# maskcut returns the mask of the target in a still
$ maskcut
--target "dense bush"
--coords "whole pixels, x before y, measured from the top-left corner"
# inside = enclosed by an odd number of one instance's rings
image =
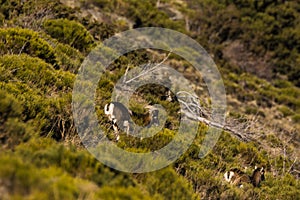
[[[200,198],[195,195],[194,195],[190,184],[184,179],[182,177],[178,177],[176,173],[173,169],[168,168],[161,170],[151,173],[145,175],[141,175],[140,181],[147,187],[147,189],[152,196],[160,196],[164,199],[198,199]]]
[[[115,188],[116,187],[109,187],[105,186],[107,187],[102,187],[97,193],[97,197],[101,199],[112,200],[148,200],[153,199],[145,192],[141,191],[141,189],[132,187],[127,188],[123,187],[119,187]],[[159,197],[161,196],[156,196],[155,199],[163,199]]]
[[[1,187],[6,188],[2,191],[1,195],[4,199],[8,199],[12,198],[15,199],[50,199],[54,197],[60,199],[76,199],[82,197],[92,199],[93,195],[97,189],[97,186],[94,184],[85,180],[79,178],[75,178],[62,171],[61,169],[54,167],[40,169],[29,163],[17,157],[10,157],[9,155],[5,155],[1,154],[0,159],[1,163],[5,163],[0,166]]]
[[[299,181],[295,180],[291,175],[287,174],[282,177],[277,177],[267,176],[266,178],[266,182],[262,185],[260,194],[260,198],[263,199],[285,199],[289,200],[298,199],[300,195],[300,186]]]
[[[39,90],[51,95],[51,92],[55,92],[59,90],[67,90],[71,88],[73,83],[73,75],[67,72],[57,71],[53,67],[42,60],[37,58],[32,57],[24,54],[20,55],[7,55],[0,57],[0,65],[2,69],[6,74],[0,74],[0,80],[6,82],[13,81],[25,83],[30,87],[34,87]]]
[[[46,32],[52,37],[57,39],[61,42],[69,45],[81,51],[88,52],[93,45],[94,41],[93,42],[93,38],[83,25],[75,21],[73,21],[66,19],[49,19],[44,22],[43,26]]]
[[[34,58],[27,55],[7,55],[0,57],[0,70],[4,72],[0,76],[0,87],[17,98],[24,108],[22,114],[25,121],[35,119],[37,125],[42,132],[41,134],[52,136],[57,139],[60,139],[70,134],[74,135],[74,130],[71,129],[72,125],[71,112],[71,99],[68,93],[72,87],[74,76],[73,74],[59,70],[55,70],[52,66],[37,58]],[[57,124],[54,127],[53,124]]]
[[[83,55],[77,50],[73,48],[66,44],[59,43],[54,39],[42,33],[35,32],[31,30],[27,29],[13,28],[7,29],[0,29],[0,55],[9,54],[14,54],[18,55],[23,54],[27,54],[33,57],[37,57],[44,60],[44,61],[53,65],[56,69],[59,68],[73,72],[76,72],[80,65],[83,60]],[[82,48],[86,45],[82,43]]]
[[[94,39],[100,41],[127,27],[119,19],[134,23],[134,27],[157,26],[175,29],[191,35],[208,49],[220,65],[227,91],[234,100],[229,115],[244,123],[242,111],[249,115],[270,118],[269,110],[273,109],[280,112],[280,118],[289,117],[294,124],[299,123],[300,99],[300,90],[287,80],[285,76],[278,76],[272,83],[243,72],[239,65],[223,58],[223,47],[236,40],[243,44],[246,52],[266,59],[271,65],[274,72],[286,75],[297,84],[299,72],[297,65],[299,58],[299,30],[297,22],[299,6],[294,2],[273,1],[231,0],[214,1],[208,0],[183,2],[167,0],[144,2],[133,0],[90,0],[83,3],[87,8],[92,9],[92,3],[98,7],[103,17],[103,23],[92,22],[87,18],[82,18],[79,12],[66,7],[57,0],[26,1],[0,0],[0,24],[9,28],[0,29],[0,181],[0,198],[9,199],[191,199],[274,199],[278,198],[297,199],[300,191],[299,180],[289,174],[287,170],[299,166],[288,157],[293,151],[293,145],[285,147],[287,155],[271,155],[265,149],[273,149],[281,151],[285,143],[277,137],[275,133],[264,133],[259,138],[260,142],[244,143],[224,131],[214,147],[203,159],[198,157],[208,126],[200,124],[195,140],[188,150],[171,166],[155,172],[142,174],[132,174],[116,171],[105,166],[99,162],[82,147],[73,123],[71,106],[72,98],[71,93],[75,75],[84,57],[94,45]],[[141,140],[122,134],[117,146],[131,152],[148,152],[157,150],[169,143],[176,135],[180,110],[178,102],[170,103],[161,100],[160,96],[164,94],[165,88],[154,85],[148,85],[138,89],[137,94],[130,99],[130,106],[136,115],[134,119],[137,124],[144,125],[143,117],[146,112],[145,105],[150,102],[163,105],[168,113],[167,125],[153,137]],[[103,109],[105,103],[109,102],[114,85],[125,72],[127,67],[132,68],[148,61],[161,60],[161,53],[141,50],[129,53],[121,57],[109,66],[108,70],[98,83],[95,99],[96,108],[100,125],[105,128],[110,125]],[[255,165],[266,166],[266,179],[258,189],[247,183],[242,189],[223,182],[223,175],[226,170],[235,167],[242,169],[249,167],[245,172],[250,175]],[[177,56],[171,55],[168,64],[177,63],[178,67],[190,75],[193,71]],[[170,16],[174,10],[182,13],[185,18],[177,21]],[[160,8],[155,4],[160,2]],[[108,136],[114,135],[108,131]]]
[[[60,43],[58,43],[55,47],[56,58],[60,69],[62,69],[66,71],[69,71],[73,73],[77,73],[80,66],[83,60],[83,55],[78,50],[73,48],[68,45]]]
[[[23,106],[20,101],[17,100],[13,95],[9,94],[4,90],[0,90],[0,116],[1,114],[0,123],[0,140],[1,148],[12,148],[20,143],[28,140],[33,131],[33,129],[29,124],[25,124],[22,120],[23,120],[23,116],[22,114],[24,110]]]
[[[28,29],[14,28],[9,28],[7,29],[0,29],[0,53],[1,55],[8,54],[20,54],[25,53],[30,55],[34,57],[38,57],[45,60],[48,63],[55,64],[56,60],[55,59],[55,53],[53,47],[51,47],[49,43],[42,39],[38,33]]]

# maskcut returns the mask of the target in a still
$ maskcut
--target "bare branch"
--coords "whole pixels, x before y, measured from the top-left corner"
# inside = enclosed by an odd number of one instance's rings
[[[198,97],[188,92],[184,91],[179,91],[176,96],[178,97],[178,101],[183,105],[182,111],[183,110],[184,115],[188,118],[204,123],[209,126],[216,128],[222,129],[231,133],[239,139],[246,142],[252,140],[249,136],[251,123],[248,121],[242,122],[244,123],[238,122],[242,120],[238,119],[232,119],[228,120],[225,124],[221,124],[214,121],[213,121],[211,113],[208,109],[203,106],[200,105]],[[255,123],[255,119],[254,120],[249,121]]]
[[[148,67],[145,67],[142,72],[138,75],[127,81],[124,82],[127,84],[143,76],[144,76],[149,73],[154,71],[166,61],[169,57],[172,52],[170,51],[166,57],[159,63],[153,67],[152,66],[149,70]]]
[[[129,65],[127,65],[126,71],[125,71],[123,83],[125,83],[127,78],[127,76],[129,69]]]

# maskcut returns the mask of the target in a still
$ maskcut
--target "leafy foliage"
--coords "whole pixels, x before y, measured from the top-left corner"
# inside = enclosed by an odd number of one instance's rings
[[[47,62],[53,64],[55,63],[55,54],[53,48],[44,40],[40,38],[39,34],[33,31],[28,29],[13,28],[10,28],[6,29],[0,29],[0,53],[1,55],[6,54],[18,54],[25,53],[30,55],[34,57],[38,57],[45,60]]]
[[[51,20],[46,20],[44,23],[44,28],[46,32],[54,38],[58,39],[61,42],[69,45],[81,51],[87,52],[93,45],[93,38],[85,28],[84,26],[79,23],[75,21],[71,21],[67,19],[49,19]]]
[[[113,170],[103,165],[90,155],[81,145],[73,123],[71,107],[72,98],[71,94],[75,76],[84,57],[95,45],[97,41],[101,41],[115,33],[130,27],[130,22],[135,27],[157,26],[174,29],[190,35],[215,55],[215,60],[220,66],[228,93],[238,100],[231,104],[235,109],[228,114],[239,119],[243,111],[248,115],[258,115],[265,120],[269,119],[268,109],[278,109],[278,118],[289,118],[292,124],[299,123],[300,102],[299,77],[299,5],[293,1],[212,0],[194,1],[177,1],[167,0],[142,2],[137,0],[92,0],[81,2],[83,7],[91,10],[96,5],[103,21],[97,22],[81,15],[77,10],[65,6],[57,0],[26,1],[2,0],[0,6],[0,23],[2,27],[0,31],[0,186],[1,198],[8,199],[183,199],[298,199],[300,189],[299,180],[287,171],[298,167],[297,162],[290,159],[285,155],[270,155],[262,145],[267,144],[272,148],[286,151],[287,155],[294,151],[293,146],[288,146],[274,134],[262,133],[260,139],[264,142],[261,146],[257,142],[243,143],[224,131],[213,150],[203,158],[199,158],[199,150],[207,130],[206,125],[200,124],[195,140],[188,150],[171,166],[155,172],[144,174],[129,174]],[[160,98],[165,92],[165,88],[154,85],[148,85],[138,89],[137,93],[130,101],[130,107],[136,114],[134,118],[135,122],[141,125],[146,125],[143,118],[146,114],[145,104],[162,104],[168,113],[166,126],[153,137],[141,140],[121,134],[119,147],[132,152],[145,152],[154,151],[166,145],[176,134],[180,109],[178,102],[167,103]],[[102,127],[107,128],[109,124],[103,113],[103,106],[109,101],[114,85],[126,71],[151,59],[155,60],[158,52],[134,51],[121,57],[109,66],[108,70],[99,81],[95,97],[98,118]],[[258,189],[249,184],[245,184],[244,188],[238,188],[223,182],[223,173],[230,168],[248,168],[245,172],[250,176],[254,165],[264,166],[266,170],[266,179]],[[262,58],[271,65],[258,64],[251,72],[263,78],[262,72],[256,69],[271,67],[271,76],[276,78],[269,82],[247,73],[252,66],[247,63],[231,62],[234,57],[227,57],[224,49],[233,40],[242,46],[241,51],[245,51],[256,58]],[[170,64],[176,63],[179,70],[190,77],[193,71],[175,55],[171,55]]]

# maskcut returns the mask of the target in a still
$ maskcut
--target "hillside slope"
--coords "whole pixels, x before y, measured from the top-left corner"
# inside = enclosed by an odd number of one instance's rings
[[[300,39],[299,6],[296,1],[247,1],[230,0],[214,1],[210,0],[196,1],[166,0],[150,1],[128,0],[97,0],[75,1],[66,0],[58,1],[43,0],[37,1],[2,0],[0,5],[0,145],[0,199],[260,199],[300,199],[300,159],[300,98],[299,77]],[[216,145],[208,155],[200,159],[198,155],[201,144],[208,128],[205,124],[200,123],[195,140],[186,153],[170,166],[154,172],[141,174],[124,173],[107,167],[95,159],[82,145],[74,125],[71,107],[73,84],[80,65],[91,50],[103,41],[116,33],[133,28],[149,26],[163,27],[179,31],[191,37],[200,43],[214,59],[221,73],[226,88],[228,108],[227,122],[247,137],[248,141],[243,141],[230,131],[223,131]],[[166,52],[147,49],[128,53],[113,63],[99,82],[95,100],[99,124],[107,130],[108,138],[113,135],[103,111],[104,105],[110,101],[112,90],[118,80],[127,70],[144,63],[164,62],[183,74],[191,83],[205,108],[209,108],[210,99],[202,75],[196,72],[189,63],[173,54]],[[117,146],[131,152],[148,152],[161,148],[172,140],[178,129],[178,102],[169,103],[159,98],[166,90],[162,87],[150,85],[142,87],[130,103],[131,109],[139,115],[134,119],[136,123],[143,125],[144,108],[149,102],[163,105],[170,115],[164,128],[155,136],[141,141],[122,134]],[[231,168],[239,168],[250,174],[255,166],[264,166],[266,170],[266,179],[259,188],[247,183],[242,189],[226,183],[223,179],[224,172]]]

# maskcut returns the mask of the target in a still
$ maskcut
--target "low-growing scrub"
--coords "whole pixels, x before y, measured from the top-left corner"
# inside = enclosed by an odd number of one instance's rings
[[[93,38],[83,25],[75,21],[73,21],[66,19],[49,19],[44,22],[43,27],[48,34],[52,37],[57,39],[61,42],[69,45],[81,51],[85,52],[89,52],[89,51],[93,46],[94,42]]]

